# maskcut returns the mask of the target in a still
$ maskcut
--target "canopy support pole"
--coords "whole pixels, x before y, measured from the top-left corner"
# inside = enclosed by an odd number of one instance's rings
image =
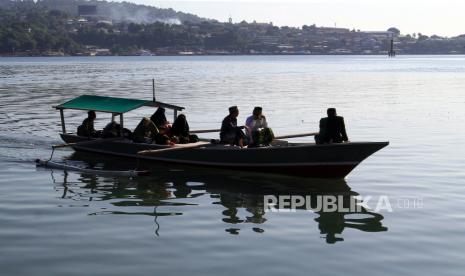
[[[178,110],[176,109],[174,109],[174,115],[173,124],[174,122],[177,118],[177,116]]]
[[[66,129],[65,124],[64,113],[63,109],[60,109],[61,125],[62,129],[62,133],[65,134],[66,134]]]
[[[123,137],[123,126],[124,128],[123,121],[124,123],[123,117],[123,113],[121,113],[120,116],[120,136]]]
[[[157,101],[156,100],[155,93],[155,80],[153,77],[152,82],[152,88],[153,98],[153,102]]]

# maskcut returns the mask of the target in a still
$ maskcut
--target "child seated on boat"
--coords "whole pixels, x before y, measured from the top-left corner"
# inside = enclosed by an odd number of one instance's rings
[[[145,117],[140,121],[140,122],[135,129],[133,133],[133,141],[137,143],[150,143],[154,142],[157,144],[168,144],[169,142],[169,137],[160,133],[158,129],[155,125],[149,118]]]
[[[197,135],[191,134],[189,132],[189,125],[187,121],[186,117],[184,114],[180,114],[176,119],[173,124],[170,132],[173,138],[177,138],[178,143],[182,144],[193,143],[200,141]]]
[[[82,124],[77,128],[77,135],[80,136],[96,138],[100,136],[100,132],[95,130],[94,127],[94,122],[96,118],[96,114],[95,111],[90,110],[92,111],[88,111],[88,116],[87,118],[83,120]]]
[[[267,146],[274,140],[274,135],[272,131],[268,126],[265,116],[262,113],[262,107],[255,107],[253,110],[253,114],[246,119],[245,126],[247,132],[248,147],[257,147],[261,145]]]

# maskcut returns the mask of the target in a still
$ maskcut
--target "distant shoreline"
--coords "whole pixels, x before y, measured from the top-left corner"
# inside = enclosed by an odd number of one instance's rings
[[[65,58],[86,57],[90,58],[113,57],[203,57],[214,56],[218,57],[223,56],[384,56],[388,57],[388,54],[190,54],[186,55],[180,54],[174,54],[152,55],[148,56],[128,55],[108,55],[94,56],[72,55],[53,56],[47,55],[1,55],[0,53],[0,58],[28,58],[26,57],[35,58],[43,58],[47,57],[52,58]],[[454,54],[448,53],[437,53],[433,54],[399,54],[396,56],[462,56],[465,54],[453,53]]]

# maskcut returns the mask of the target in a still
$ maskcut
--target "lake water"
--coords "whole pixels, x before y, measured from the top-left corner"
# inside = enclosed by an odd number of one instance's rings
[[[0,58],[0,275],[304,275],[465,275],[465,148],[462,141],[465,135],[465,56],[401,56],[391,59],[379,56],[239,56],[235,57],[156,57]],[[84,93],[101,95],[151,99],[151,80],[156,79],[156,95],[158,100],[184,106],[192,129],[217,128],[230,105],[238,105],[241,111],[238,121],[244,121],[255,105],[261,105],[276,135],[315,131],[327,107],[334,106],[345,119],[351,141],[390,141],[390,145],[365,161],[344,180],[324,181],[172,166],[154,165],[152,176],[134,179],[105,177],[36,168],[33,159],[50,157],[51,145],[59,143],[59,115],[52,106]],[[299,210],[295,212],[265,212],[264,199],[267,195],[283,196],[290,195],[313,196],[323,195],[362,196],[373,210],[348,213]],[[56,151],[54,159],[85,167],[133,169],[135,162],[86,154],[77,154],[69,149]],[[83,111],[65,111],[68,129],[73,131],[86,115]],[[148,108],[135,111],[126,116],[127,127],[133,128],[142,117],[153,112]],[[388,199],[392,212],[386,208],[374,210],[379,199]],[[101,128],[109,121],[108,115],[98,114],[96,126]],[[300,138],[295,141],[311,141],[311,138]]]

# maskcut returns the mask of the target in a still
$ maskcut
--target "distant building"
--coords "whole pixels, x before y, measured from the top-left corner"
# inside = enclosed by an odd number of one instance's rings
[[[104,48],[98,48],[96,49],[95,50],[95,55],[98,56],[110,56],[111,54],[111,53],[110,49]]]
[[[345,28],[327,27],[320,27],[316,29],[316,32],[319,34],[343,34],[350,33],[350,30]]]
[[[257,36],[255,40],[255,43],[260,44],[267,46],[277,46],[279,43],[280,36]]]
[[[113,25],[113,22],[110,20],[98,20],[97,23],[100,24]]]
[[[364,37],[369,37],[379,39],[389,39],[393,37],[394,33],[390,31],[365,31],[367,32],[362,32],[362,35],[366,36]]]

